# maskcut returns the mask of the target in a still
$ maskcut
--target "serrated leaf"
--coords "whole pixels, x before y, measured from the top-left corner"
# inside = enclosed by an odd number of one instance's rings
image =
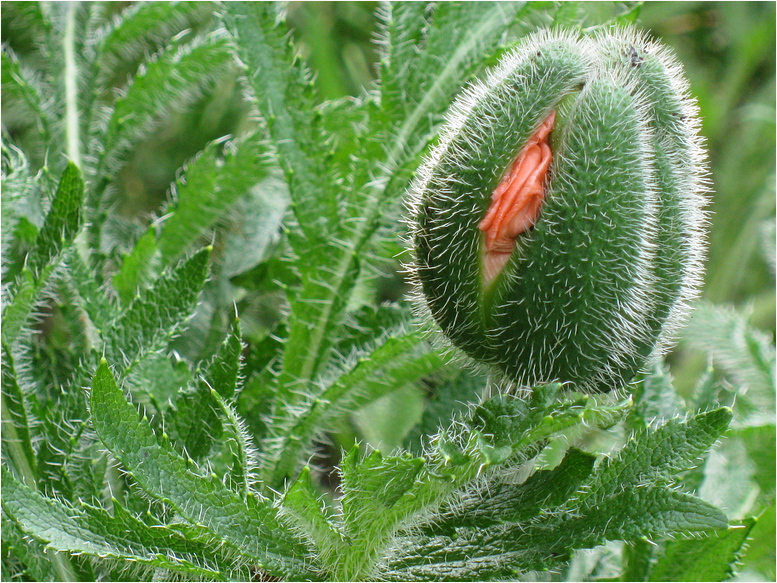
[[[241,331],[239,320],[235,319],[227,335],[213,359],[208,363],[203,372],[203,377],[209,387],[216,391],[225,399],[231,399],[235,394],[241,362],[243,347]]]
[[[435,573],[446,580],[482,580],[510,578],[523,571],[555,568],[568,559],[573,549],[594,547],[607,541],[713,530],[727,527],[726,515],[707,502],[667,487],[670,475],[687,468],[709,447],[726,427],[731,415],[727,408],[695,416],[684,423],[675,419],[658,429],[639,432],[616,456],[600,465],[588,480],[580,484],[576,494],[560,505],[547,507],[538,515],[513,522],[502,522],[503,513],[496,512],[491,526],[470,529],[451,522],[447,534],[434,534],[434,518],[430,522],[430,538],[421,538],[412,534],[406,539],[400,539],[392,557],[381,568],[380,577],[391,580],[416,580],[430,577]],[[482,492],[487,504],[488,490]]]
[[[592,509],[605,499],[627,487],[636,488],[643,484],[659,482],[668,483],[675,474],[693,468],[726,429],[732,417],[731,410],[722,408],[696,415],[685,421],[674,418],[654,431],[646,430],[639,432],[619,451],[618,455],[606,461],[597,471],[589,491],[580,500]]]
[[[106,332],[105,345],[105,354],[118,362],[125,362],[128,367],[134,364],[146,353],[169,339],[172,335],[192,313],[207,276],[210,248],[204,248],[161,276],[150,289],[144,290],[114,322]]]
[[[80,228],[81,209],[84,199],[84,183],[79,168],[71,161],[62,174],[57,191],[52,201],[51,207],[27,260],[27,265],[34,275],[39,278],[43,269],[47,265],[70,244]]]
[[[16,573],[20,571],[32,581],[56,581],[58,576],[51,562],[45,558],[44,547],[39,543],[26,537],[15,522],[2,510],[2,530],[3,574],[3,579],[10,579],[9,573]],[[4,562],[8,559],[12,559],[16,563],[6,571],[7,564]]]
[[[666,366],[662,364],[656,364],[650,373],[643,375],[633,392],[635,401],[635,406],[632,414],[646,424],[660,423],[685,413],[685,406],[677,393],[672,383],[672,379]]]
[[[421,331],[385,337],[373,352],[360,358],[338,378],[330,382],[323,391],[305,403],[302,411],[298,408],[290,409],[288,413],[290,423],[285,424],[288,428],[283,436],[283,447],[274,466],[270,466],[269,483],[278,484],[292,473],[299,462],[299,455],[316,433],[327,427],[337,416],[356,409],[390,392],[417,381],[442,367],[446,363],[441,354],[430,350]]]
[[[746,448],[748,456],[755,466],[753,478],[761,490],[761,495],[767,497],[773,496],[775,491],[774,477],[777,469],[775,461],[777,460],[775,430],[775,425],[764,425],[760,426],[746,427],[733,430],[728,437],[732,439],[740,439]]]
[[[284,30],[275,6],[269,3],[231,2],[223,5],[222,19],[233,40],[237,56],[245,67],[246,79],[255,99],[256,107],[266,123],[270,137],[277,150],[278,160],[286,175],[292,201],[292,209],[306,238],[313,242],[327,239],[340,222],[334,189],[323,188],[326,178],[325,169],[319,166],[320,152],[324,138],[316,130],[312,84],[307,72],[293,53],[293,49]]]
[[[473,402],[486,385],[487,379],[483,376],[464,369],[451,378],[436,382],[433,395],[427,403],[420,422],[405,439],[405,447],[416,453],[420,453],[422,445],[422,437],[432,435],[442,427],[448,425],[456,415],[462,414],[466,411],[467,403]]]
[[[111,295],[106,290],[104,286],[99,283],[97,274],[88,266],[84,262],[78,254],[73,254],[68,258],[66,274],[67,279],[73,290],[80,298],[80,306],[84,311],[95,328],[100,338],[108,331],[112,321],[117,317],[119,309],[111,300]]]
[[[109,515],[105,510],[93,507],[75,508],[53,499],[42,496],[17,481],[3,469],[4,496],[3,507],[25,533],[49,547],[58,551],[85,554],[98,557],[110,557],[143,563],[189,575],[225,580],[228,576],[217,568],[208,567],[206,557],[213,557],[216,546],[187,538],[167,527],[149,527],[129,514],[114,501],[114,516]]]
[[[331,559],[331,555],[343,542],[341,535],[335,528],[332,517],[325,507],[320,494],[311,481],[310,468],[306,466],[295,481],[289,488],[283,497],[282,514],[286,519],[298,524],[311,539],[319,550],[326,558]]]
[[[203,383],[199,383],[194,387],[181,390],[172,400],[171,406],[165,415],[165,431],[178,451],[189,458],[199,462],[211,451],[215,441],[222,437],[223,429],[220,417],[218,413],[218,405],[211,393],[211,389]]]
[[[302,257],[298,263],[327,266],[318,273],[308,274],[303,280],[302,288],[297,295],[291,298],[291,311],[288,322],[289,334],[284,351],[283,368],[278,380],[279,402],[292,404],[299,399],[300,387],[304,387],[319,372],[319,368],[327,359],[335,331],[342,318],[352,290],[358,278],[360,270],[359,256],[355,253],[343,253],[338,241],[332,241],[316,250],[329,258],[318,262],[319,257]]]
[[[63,173],[50,209],[38,234],[26,261],[26,266],[13,286],[12,297],[3,307],[3,324],[2,335],[4,343],[12,344],[30,316],[34,305],[49,279],[58,266],[63,254],[72,243],[80,227],[81,211],[84,195],[84,184],[80,171],[71,161]]]
[[[423,528],[423,533],[429,536],[455,534],[457,528],[483,528],[502,523],[526,521],[540,514],[542,510],[562,505],[574,494],[592,471],[596,456],[572,448],[559,465],[552,470],[537,471],[522,484],[511,483],[508,476],[499,474],[470,491],[466,491],[455,497],[438,512],[433,522]]]
[[[178,49],[172,49],[164,52],[146,66],[144,71],[135,76],[125,95],[117,100],[103,138],[104,150],[100,165],[101,171],[111,177],[116,172],[136,144],[153,132],[162,117],[183,108],[194,100],[216,79],[227,70],[232,58],[225,39],[214,37],[203,41],[197,41]]]
[[[703,303],[694,313],[685,335],[690,342],[710,354],[718,367],[724,371],[736,384],[740,394],[738,406],[742,407],[745,416],[753,418],[743,421],[747,424],[758,424],[764,413],[772,420],[775,403],[775,350],[773,340],[764,334],[748,326],[746,318],[732,309]]]
[[[147,421],[139,419],[135,408],[127,402],[114,380],[106,362],[102,361],[94,376],[91,395],[92,422],[101,440],[147,493],[170,504],[185,518],[195,524],[203,524],[206,529],[233,546],[242,554],[256,561],[269,571],[288,578],[309,577],[312,567],[306,559],[308,549],[280,523],[267,500],[252,495],[245,500],[216,480],[196,474],[189,469],[185,460],[166,443],[159,444]]]
[[[417,19],[422,23],[419,13],[422,7],[401,3],[394,4],[384,10],[385,30],[384,53],[381,60],[381,106],[390,124],[391,142],[384,164],[387,182],[381,185],[384,190],[391,176],[423,147],[455,95],[466,82],[476,67],[496,50],[505,32],[517,16],[523,12],[532,12],[531,3],[499,2],[434,3],[427,6],[424,25],[418,30],[418,24],[411,27],[407,34],[397,32],[397,28],[408,21]],[[384,205],[385,192],[378,194],[370,193],[377,205]],[[474,23],[470,26],[461,26],[462,22]],[[404,188],[404,184],[398,184],[392,188]]]
[[[736,571],[735,565],[741,558],[747,538],[756,522],[754,519],[749,519],[738,525],[733,525],[725,530],[713,532],[709,536],[699,539],[668,541],[662,545],[657,554],[658,556],[650,571],[648,581],[722,581],[731,577]]]
[[[247,272],[265,263],[272,258],[276,249],[281,241],[281,229],[289,202],[288,187],[279,172],[273,171],[269,176],[249,190],[247,195],[239,199],[228,212],[222,228],[224,244],[224,252],[221,258],[221,272],[223,276],[231,278]]]
[[[269,146],[254,134],[243,140],[229,143],[210,142],[188,166],[185,173],[175,184],[175,204],[170,210],[172,214],[163,223],[158,243],[164,265],[168,264],[174,260],[221,218],[238,199],[248,193],[251,188],[269,177],[274,164],[269,154]]]
[[[364,536],[364,526],[382,519],[385,515],[385,510],[391,508],[411,487],[424,464],[423,458],[417,458],[409,455],[385,457],[378,451],[373,452],[361,461],[358,447],[354,447],[342,462],[343,476],[341,487],[343,493],[342,506],[344,523],[352,537]]]

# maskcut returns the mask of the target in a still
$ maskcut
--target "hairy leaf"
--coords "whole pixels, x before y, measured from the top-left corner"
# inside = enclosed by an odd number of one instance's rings
[[[325,173],[318,161],[323,138],[316,130],[312,84],[307,72],[293,54],[275,6],[269,3],[232,2],[223,4],[222,19],[234,42],[237,55],[244,65],[246,77],[257,107],[267,126],[270,137],[277,150],[279,162],[285,173],[289,186],[293,211],[306,238],[313,242],[324,240],[339,223],[337,205],[333,190],[323,188]]]
[[[3,507],[25,533],[55,550],[101,557],[112,557],[151,565],[194,576],[226,580],[229,574],[221,571],[218,564],[210,564],[202,557],[213,557],[217,547],[213,541],[200,540],[160,525],[150,527],[128,513],[115,500],[113,517],[103,509],[86,506],[75,508],[53,499],[44,497],[15,480],[9,473],[3,471],[4,492]]]
[[[672,490],[666,486],[668,474],[692,465],[696,459],[724,430],[730,419],[730,411],[722,409],[696,416],[685,422],[674,420],[659,429],[642,431],[613,458],[600,465],[589,478],[579,485],[577,494],[557,507],[549,506],[536,516],[512,521],[502,502],[497,507],[490,526],[475,528],[466,528],[468,516],[464,513],[458,526],[452,516],[443,521],[438,535],[433,516],[428,527],[429,538],[422,539],[416,535],[397,540],[392,560],[380,567],[381,577],[392,580],[411,580],[433,576],[447,580],[500,579],[511,578],[523,571],[557,567],[568,559],[573,549],[593,547],[608,540],[631,540],[644,536],[661,536],[726,528],[727,520],[721,511],[698,498]],[[484,488],[482,506],[488,508],[489,490]],[[516,488],[512,493],[520,497],[523,488]]]
[[[106,339],[106,355],[118,362],[125,362],[127,367],[137,362],[144,354],[170,339],[172,335],[192,313],[207,275],[210,248],[206,248],[196,253],[160,277],[151,288],[142,292],[111,326]]]
[[[310,576],[310,566],[305,559],[308,551],[277,519],[269,501],[253,495],[244,500],[237,494],[213,478],[200,475],[191,470],[184,459],[173,450],[167,442],[159,443],[147,421],[139,418],[134,407],[127,402],[109,370],[107,362],[102,361],[93,380],[91,398],[92,422],[103,443],[122,463],[133,478],[150,494],[170,504],[185,518],[195,524],[202,524],[216,536],[233,546],[242,554],[256,561],[269,571],[291,578]]]
[[[278,423],[283,430],[282,444],[283,448],[277,462],[268,478],[270,484],[279,484],[293,472],[299,462],[299,455],[315,434],[328,426],[336,417],[373,401],[390,392],[417,381],[441,368],[445,362],[440,353],[429,350],[423,332],[411,332],[387,337],[380,342],[373,352],[361,356],[338,378],[329,382],[323,390],[303,404],[304,409],[297,408],[289,410],[289,421],[284,424]]]
[[[773,341],[761,333],[748,326],[744,317],[731,309],[709,305],[702,305],[696,311],[689,324],[686,336],[693,344],[710,353],[715,361],[746,393],[745,399],[752,401],[754,409],[774,411],[775,377],[775,351]]]
[[[156,60],[149,63],[143,72],[136,76],[124,96],[117,100],[105,133],[101,168],[109,177],[114,174],[137,143],[152,133],[163,116],[186,106],[202,93],[219,75],[224,73],[231,60],[225,39],[215,37],[205,41],[195,42],[175,50],[164,51]]]
[[[25,324],[41,291],[47,283],[49,277],[60,261],[62,254],[72,243],[80,227],[81,215],[84,193],[84,184],[80,171],[71,161],[63,173],[49,211],[46,216],[44,223],[27,258],[27,264],[15,286],[13,299],[4,305],[3,314],[4,325],[2,335],[5,342],[12,343]]]
[[[656,553],[658,556],[650,569],[648,581],[722,581],[731,577],[736,572],[736,563],[740,561],[743,554],[747,538],[756,522],[754,519],[749,519],[740,524],[733,525],[726,530],[717,531],[704,538],[698,539],[668,541],[660,546]]]
[[[95,62],[98,83],[104,85],[111,81],[115,81],[118,74],[124,71],[131,71],[149,54],[153,54],[176,34],[198,25],[213,11],[214,7],[210,2],[152,2],[133,5],[123,11],[101,39],[97,47],[98,54]]]
[[[12,355],[4,343],[2,349],[2,418],[3,452],[10,460],[18,478],[30,487],[35,487],[37,475],[36,456],[30,437],[30,423],[24,396],[17,382]]]
[[[247,194],[252,187],[269,176],[273,163],[269,155],[269,146],[254,135],[238,142],[231,142],[225,145],[217,142],[210,143],[187,168],[181,179],[174,185],[175,203],[171,209],[172,213],[163,224],[158,243],[163,263],[168,264],[173,261],[210,227],[215,224],[238,199]]]

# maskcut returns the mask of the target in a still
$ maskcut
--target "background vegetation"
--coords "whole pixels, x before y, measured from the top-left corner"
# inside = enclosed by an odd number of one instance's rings
[[[750,533],[749,551],[737,550],[741,580],[774,580],[775,519],[774,502],[774,397],[748,402],[747,390],[762,397],[774,387],[775,271],[775,4],[755,2],[650,2],[640,7],[638,23],[674,49],[683,64],[700,107],[709,150],[712,182],[710,252],[702,304],[677,350],[667,359],[678,393],[690,403],[699,397],[699,378],[707,375],[722,404],[740,403],[764,414],[735,417],[731,438],[720,443],[706,463],[707,481],[702,497],[722,507],[732,522],[758,516]],[[221,220],[197,233],[200,245],[212,244],[212,270],[196,314],[170,344],[172,360],[142,364],[159,373],[159,388],[134,387],[138,401],[153,410],[174,396],[187,377],[185,362],[204,362],[221,352],[223,338],[234,333],[235,310],[240,316],[239,333],[246,345],[243,375],[258,387],[289,308],[280,281],[287,280],[281,222],[290,200],[277,170],[266,170],[265,189],[276,192],[276,197],[253,197],[213,183],[214,192],[233,201]],[[146,263],[140,241],[150,224],[170,210],[172,183],[178,197],[199,178],[194,174],[183,177],[181,167],[195,167],[192,157],[218,151],[215,163],[241,167],[227,137],[253,135],[259,125],[235,65],[216,63],[202,71],[209,81],[169,107],[152,132],[138,133],[138,139],[124,150],[106,194],[108,214],[99,248],[123,306],[130,304],[138,289],[121,278],[146,284],[184,250],[168,222],[161,263]],[[296,49],[314,72],[314,84],[322,98],[338,99],[370,89],[378,73],[376,2],[301,2],[288,5],[288,23]],[[337,485],[341,451],[360,441],[386,453],[437,427],[424,425],[441,378],[433,376],[400,388],[342,418],[313,446],[321,483],[333,490]],[[407,290],[399,267],[401,225],[398,198],[386,209],[382,229],[347,309],[351,312],[402,300]],[[24,96],[6,90],[11,61],[3,61],[3,122],[4,166],[15,160],[10,143],[24,151],[31,176],[41,172],[53,192],[65,167],[62,155],[47,148],[50,137],[30,122]],[[32,363],[50,376],[44,382],[58,387],[60,368],[49,364],[78,361],[89,340],[72,328],[73,306],[63,285],[39,308]],[[2,4],[2,41],[26,70],[41,71],[46,67],[26,11],[13,3]],[[105,57],[110,77],[99,79],[102,92],[92,95],[94,110],[116,98],[147,53],[160,49],[151,37],[148,47]],[[549,2],[530,17],[542,23],[544,14],[564,12],[569,21],[592,27],[623,11],[625,7],[593,3],[568,3],[561,9]],[[43,203],[33,198],[25,216],[39,219],[13,233],[20,248],[5,250],[3,275],[20,273],[19,259],[35,240],[43,215]],[[604,567],[612,548],[582,551],[563,577],[613,577]],[[188,11],[173,42],[186,46],[188,39],[217,27],[212,7]],[[255,390],[245,390],[235,407],[252,435],[265,433]],[[20,549],[4,514],[4,549],[3,577],[21,577],[8,548]],[[596,431],[583,440],[591,451],[607,451],[616,438]],[[343,354],[374,321],[366,315],[337,349]],[[106,3],[105,21],[127,7],[128,3]],[[399,193],[411,167],[400,169],[394,188]],[[753,374],[753,354],[764,360]],[[17,183],[3,182],[4,215],[7,189]],[[34,578],[31,558],[23,577]],[[264,218],[259,228],[253,219],[258,213]],[[262,165],[261,152],[249,154]],[[184,400],[177,405],[186,416]]]

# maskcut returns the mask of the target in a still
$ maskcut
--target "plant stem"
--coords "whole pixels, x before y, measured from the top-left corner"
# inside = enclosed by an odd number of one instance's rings
[[[78,7],[76,2],[70,2],[68,8],[63,45],[65,60],[64,82],[65,86],[66,116],[66,133],[67,155],[77,166],[81,167],[79,126],[78,93],[77,85],[78,73],[75,56],[75,13]]]

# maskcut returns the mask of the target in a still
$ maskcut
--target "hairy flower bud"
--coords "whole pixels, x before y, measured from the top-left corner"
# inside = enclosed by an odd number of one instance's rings
[[[583,38],[567,32],[544,31],[528,37],[483,80],[469,86],[451,107],[437,145],[420,168],[410,189],[411,241],[415,256],[411,271],[422,312],[429,313],[451,343],[476,361],[490,366],[505,379],[524,387],[555,381],[572,382],[581,390],[607,391],[627,384],[652,356],[666,349],[700,283],[704,245],[704,157],[698,134],[698,118],[679,67],[667,51],[633,30],[618,30]]]

